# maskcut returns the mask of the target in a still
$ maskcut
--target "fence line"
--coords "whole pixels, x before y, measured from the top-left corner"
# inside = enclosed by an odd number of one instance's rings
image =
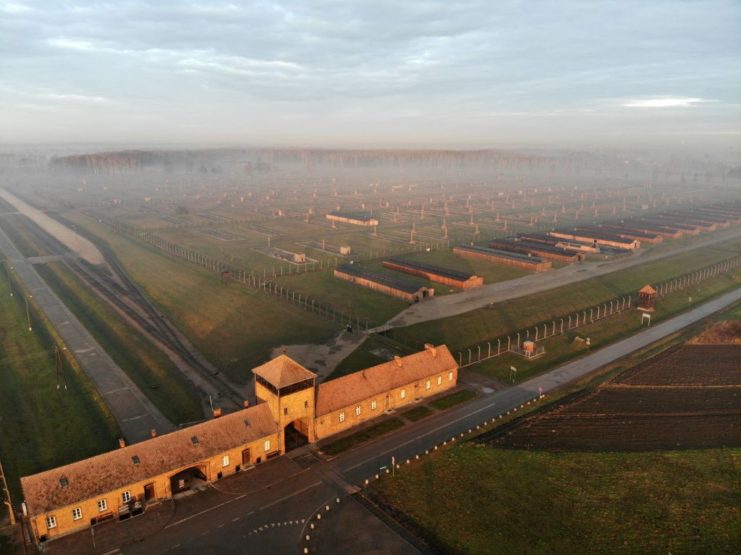
[[[467,367],[519,349],[522,341],[529,340],[537,342],[598,321],[619,314],[632,307],[636,297],[630,294],[577,311],[570,314],[537,324],[511,334],[477,344],[458,352],[459,367]],[[732,270],[741,266],[741,255],[737,255],[675,278],[661,282],[655,286],[657,297],[662,297]],[[493,347],[496,341],[496,351]]]

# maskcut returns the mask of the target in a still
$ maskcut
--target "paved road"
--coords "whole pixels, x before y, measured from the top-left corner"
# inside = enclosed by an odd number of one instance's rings
[[[376,474],[386,479],[385,467],[390,467],[392,458],[403,467],[408,459],[412,460],[446,441],[461,440],[461,434],[520,406],[569,382],[575,380],[741,300],[741,287],[714,300],[623,340],[515,386],[479,397],[471,402],[408,424],[398,431],[358,447],[329,461],[320,461],[308,450],[295,452],[237,476],[223,480],[207,491],[148,512],[137,521],[98,526],[93,536],[85,532],[47,544],[49,554],[86,553],[111,554],[190,553],[242,553],[269,554],[299,552],[304,548],[306,532],[311,535],[310,522],[318,527],[325,526],[314,517],[328,505],[333,512],[349,501],[348,494]],[[369,522],[388,545],[412,553],[417,551],[388,528]],[[346,521],[341,516],[334,521]]]
[[[426,321],[435,320],[456,315],[487,306],[494,302],[500,302],[537,293],[554,288],[592,278],[711,245],[741,236],[741,229],[737,228],[711,234],[706,240],[675,248],[668,248],[655,253],[640,250],[629,257],[603,263],[583,263],[573,264],[556,270],[534,274],[502,282],[495,283],[445,296],[436,297],[430,300],[412,305],[394,317],[384,326],[376,329],[405,326]]]
[[[118,423],[124,438],[130,443],[141,441],[150,437],[150,431],[153,427],[161,433],[171,431],[175,428],[143,394],[124,372],[110,357],[80,322],[59,299],[33,268],[33,264],[24,258],[4,232],[0,228],[0,249],[8,259],[10,265],[43,311],[63,341],[65,347],[72,350],[75,358],[85,372],[90,378]]]

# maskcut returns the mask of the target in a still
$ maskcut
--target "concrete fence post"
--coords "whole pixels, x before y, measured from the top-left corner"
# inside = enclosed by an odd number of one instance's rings
[[[507,336],[507,352],[510,352],[511,350],[511,337],[509,336]]]
[[[536,326],[535,331],[535,340],[537,343],[538,339],[538,329]]]
[[[593,316],[593,310],[594,309],[590,308],[590,323],[592,323],[594,321]]]
[[[491,343],[489,342],[487,342],[488,350],[487,358],[491,358]]]
[[[564,321],[562,317],[560,320],[560,334],[563,335],[564,331]]]
[[[468,350],[468,364],[469,366],[472,362],[472,352],[470,348]]]
[[[498,338],[497,341],[497,357],[500,353],[501,341],[502,340]]]

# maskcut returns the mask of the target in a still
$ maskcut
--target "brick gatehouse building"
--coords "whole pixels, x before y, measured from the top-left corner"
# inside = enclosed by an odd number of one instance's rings
[[[199,484],[212,482],[229,475],[247,470],[302,443],[311,443],[344,431],[396,409],[456,387],[459,368],[447,347],[427,345],[424,350],[320,384],[316,384],[316,375],[287,356],[282,355],[253,370],[257,404],[220,417],[131,445],[122,444],[121,448],[57,468],[21,478],[26,510],[34,535],[40,542],[83,529],[102,521],[114,518],[125,519],[144,510],[147,504],[170,498]]]

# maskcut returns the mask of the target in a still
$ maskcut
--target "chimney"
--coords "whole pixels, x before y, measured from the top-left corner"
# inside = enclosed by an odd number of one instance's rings
[[[219,418],[222,414],[222,409],[219,407],[214,407],[213,410],[213,417],[215,418]]]
[[[126,443],[124,438],[120,438],[118,439],[119,445],[119,447],[122,448],[126,447]]]
[[[429,343],[425,343],[424,348],[431,353],[433,358],[436,358],[436,348],[433,344]]]
[[[245,409],[249,407],[250,405],[250,404],[249,400],[243,400],[243,408]]]
[[[395,355],[394,358],[394,360],[395,362],[398,367],[402,367],[403,362],[401,357]]]
[[[151,430],[150,428],[150,437],[153,438],[157,437],[157,433],[156,429],[152,428]]]

